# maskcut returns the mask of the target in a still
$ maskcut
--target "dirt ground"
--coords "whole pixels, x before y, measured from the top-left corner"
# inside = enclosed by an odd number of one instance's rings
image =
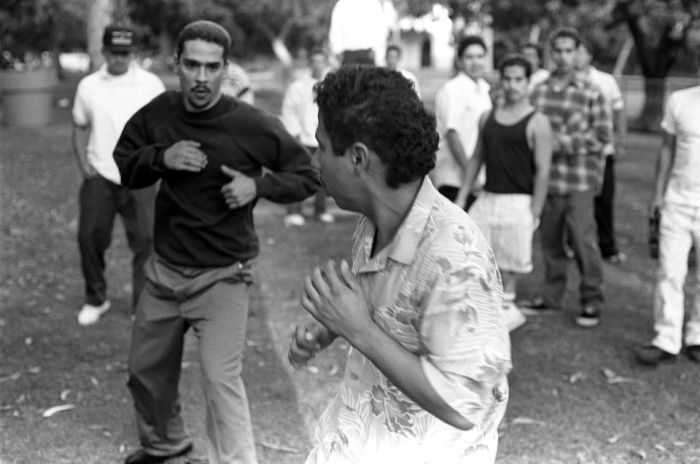
[[[130,319],[128,312],[130,258],[120,224],[116,224],[113,245],[108,254],[109,296],[114,306],[97,325],[86,329],[77,325],[75,317],[83,299],[76,244],[78,173],[70,153],[70,128],[67,110],[59,110],[51,126],[32,129],[0,129],[0,464],[31,463],[118,463],[137,446],[131,402],[125,385]],[[659,142],[657,136],[631,135],[626,157],[618,162],[618,236],[629,260],[621,266],[604,265],[607,301],[601,327],[585,331],[574,326],[577,275],[572,266],[569,308],[560,315],[533,317],[512,335],[514,369],[510,377],[512,398],[503,424],[498,462],[502,464],[626,463],[691,464],[700,462],[700,367],[683,358],[654,370],[635,365],[630,348],[651,338],[651,294],[655,262],[648,256],[646,244],[646,206],[652,180],[652,164]],[[324,225],[312,220],[303,228],[287,229],[282,226],[283,207],[262,201],[257,208],[256,221],[262,244],[251,306],[244,374],[249,393],[258,452],[261,464],[298,464],[304,461],[314,423],[342,376],[344,344],[339,340],[305,369],[294,372],[285,359],[292,326],[304,317],[297,304],[302,282],[313,266],[330,258],[347,258],[355,216],[340,213],[336,224]],[[188,338],[181,386],[186,420],[195,440],[195,455],[202,456],[203,410],[195,342]],[[538,255],[535,272],[520,284],[521,296],[534,294],[542,272]],[[41,413],[58,404],[75,406],[45,419]],[[280,96],[260,93],[261,100],[274,109]]]

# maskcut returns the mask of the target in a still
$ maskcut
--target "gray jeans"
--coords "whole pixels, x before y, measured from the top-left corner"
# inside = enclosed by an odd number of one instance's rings
[[[580,283],[580,300],[583,305],[601,305],[603,301],[602,285],[603,281],[601,258],[598,244],[594,214],[594,191],[573,192],[567,195],[549,195],[546,200],[541,219],[540,229],[545,268],[545,286],[543,296],[548,307],[561,308],[564,294],[566,290],[569,261],[566,255],[563,239],[567,232],[576,263],[581,276]]]
[[[149,454],[164,456],[175,454],[191,444],[180,414],[180,401],[178,392],[185,332],[192,326],[198,343],[206,405],[206,427],[209,464],[256,463],[255,449],[247,397],[241,377],[242,362],[249,305],[249,287],[252,282],[251,263],[238,263],[222,268],[190,268],[173,265],[154,255],[147,263],[145,270],[147,280],[136,309],[129,361],[129,386],[135,405],[138,431],[141,444]]]

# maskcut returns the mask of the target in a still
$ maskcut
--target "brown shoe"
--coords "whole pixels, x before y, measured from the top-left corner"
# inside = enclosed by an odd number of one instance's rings
[[[638,348],[634,352],[636,358],[639,363],[651,366],[657,366],[662,363],[674,361],[676,360],[677,356],[671,353],[665,351],[655,346],[650,345]]]

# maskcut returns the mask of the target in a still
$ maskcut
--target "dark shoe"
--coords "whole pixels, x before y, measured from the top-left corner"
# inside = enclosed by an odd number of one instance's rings
[[[576,319],[576,324],[581,327],[586,328],[591,328],[595,327],[599,324],[601,311],[599,306],[593,305],[585,305],[579,315]]]
[[[523,314],[528,315],[540,315],[553,314],[558,311],[558,308],[551,307],[546,304],[543,298],[537,297],[531,300],[520,300],[515,304],[522,309]]]
[[[184,449],[177,453],[165,456],[155,456],[150,454],[143,449],[140,449],[125,458],[125,464],[155,464],[162,463],[172,458],[182,456],[188,453],[192,449],[192,445],[188,444]]]
[[[686,353],[689,359],[694,362],[699,363],[700,363],[700,345],[691,345],[686,348]]]
[[[676,355],[665,351],[655,346],[651,345],[649,346],[644,346],[637,349],[634,352],[636,358],[639,363],[651,366],[656,366],[664,362],[675,361]]]

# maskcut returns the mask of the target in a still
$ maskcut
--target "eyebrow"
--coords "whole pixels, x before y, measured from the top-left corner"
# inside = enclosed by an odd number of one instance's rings
[[[195,59],[189,58],[183,58],[183,62],[186,64],[190,65],[203,66],[208,66],[223,65],[223,60],[215,61],[203,62]]]

